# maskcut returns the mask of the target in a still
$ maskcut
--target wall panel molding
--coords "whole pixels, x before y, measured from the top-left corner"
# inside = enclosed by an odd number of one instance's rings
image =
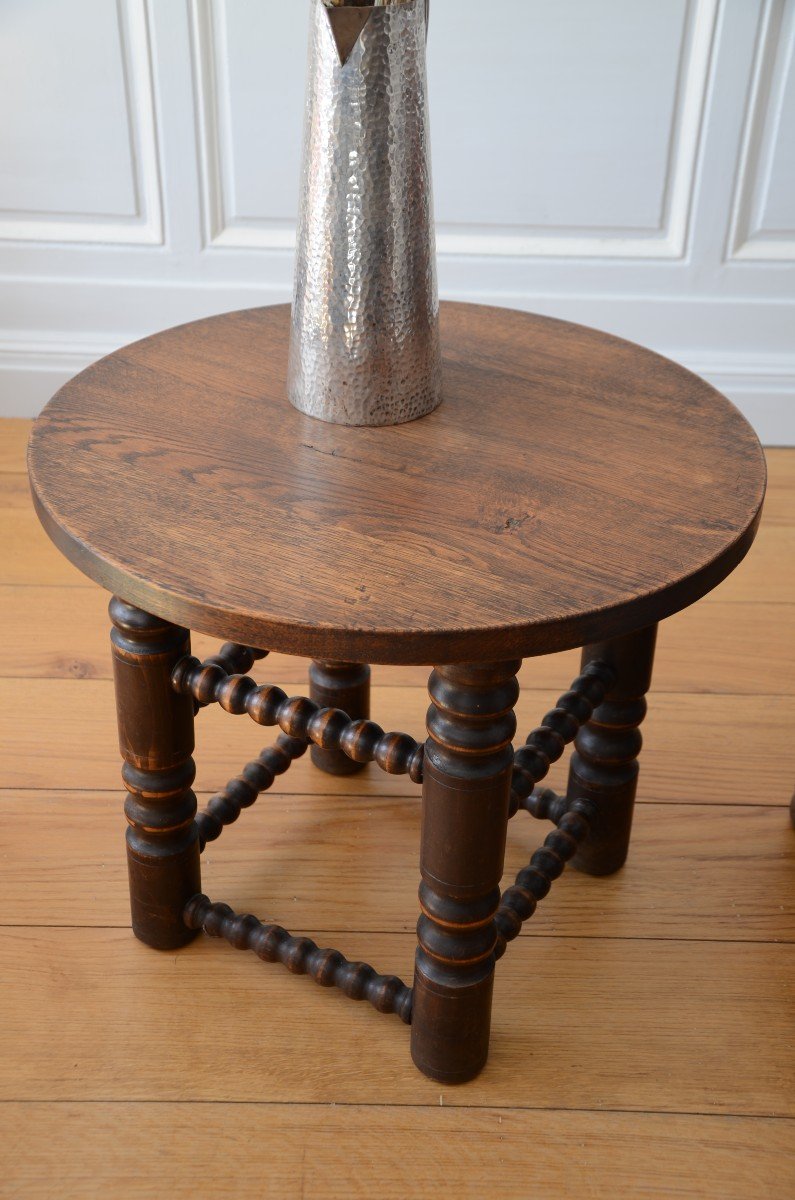
[[[128,130],[135,191],[135,213],[130,217],[95,214],[0,212],[0,241],[32,241],[38,243],[97,243],[127,245],[161,245],[164,240],[162,195],[150,37],[149,0],[115,0],[124,75]]]
[[[739,405],[768,444],[795,444],[795,228],[795,0],[565,0],[503,0],[505,20],[487,39],[475,18],[482,0],[445,0],[432,36],[441,295],[451,299],[526,309],[594,326],[651,347],[702,374]],[[16,117],[7,125],[0,232],[0,415],[34,415],[61,384],[100,355],[151,332],[218,312],[289,300],[292,290],[294,223],[307,14],[305,0],[56,0],[14,0],[3,27],[1,93]],[[471,82],[484,53],[488,60],[482,97]]]
[[[771,359],[766,356],[735,356],[728,352],[723,358],[713,351],[683,353],[670,349],[668,355],[705,378],[733,401],[753,424],[764,445],[795,445],[795,354]],[[39,335],[9,337],[7,331],[0,331],[0,416],[35,416],[55,391],[81,370],[134,337],[102,338],[96,336],[75,343],[64,335],[44,339]]]
[[[582,229],[527,228],[506,233],[493,229],[438,227],[438,246],[440,253],[497,257],[571,257],[633,259],[681,259],[686,251],[695,180],[697,175],[703,117],[709,81],[719,0],[689,0],[680,52],[673,122],[668,153],[662,208],[663,218],[658,229],[644,232],[612,226],[604,230]]]
[[[749,349],[741,337],[748,324],[747,304],[701,297],[663,299],[642,294],[616,296],[608,292],[552,297],[501,295],[486,291],[469,291],[453,298],[538,311],[616,332],[647,345],[702,375],[732,399],[751,421],[765,444],[795,445],[795,350],[786,349],[795,316],[795,304],[759,303],[754,306],[758,335]],[[149,332],[215,312],[288,300],[289,285],[262,284],[252,288],[233,283],[223,287],[150,285],[129,280],[120,297],[120,282],[51,281],[50,288],[57,293],[54,306],[64,317],[58,329],[14,327],[12,318],[35,315],[32,284],[19,284],[18,294],[0,306],[0,415],[35,415],[58,387],[96,359]],[[763,346],[760,331],[764,330],[769,342]],[[108,324],[109,313],[119,324]]]
[[[663,218],[658,229],[647,231],[611,226],[604,229],[575,229],[527,226],[509,230],[494,226],[437,224],[437,247],[440,255],[491,257],[569,257],[635,259],[681,259],[686,253],[705,102],[708,89],[719,0],[688,0],[680,51],[674,109],[662,203]],[[226,0],[190,0],[197,125],[205,245],[210,247],[267,250],[293,249],[296,232],[292,221],[263,218],[240,220],[233,213],[231,122],[228,87],[228,49],[225,36]]]
[[[789,262],[795,260],[795,194],[793,194],[792,227],[786,230],[764,229],[762,214],[766,198],[769,194],[776,152],[782,148],[778,137],[789,71],[795,71],[795,4],[790,0],[762,0],[752,75],[748,91],[744,128],[736,181],[726,260],[753,260]]]
[[[231,116],[228,85],[229,58],[226,36],[226,0],[190,0],[191,45],[204,245],[208,247],[275,250],[293,249],[295,245],[295,230],[293,222],[263,218],[254,222],[238,220],[233,213],[233,202],[231,140]]]

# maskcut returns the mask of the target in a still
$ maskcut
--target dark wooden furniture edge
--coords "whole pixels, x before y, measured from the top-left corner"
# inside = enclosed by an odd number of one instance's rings
[[[430,665],[441,662],[496,661],[513,657],[525,658],[577,648],[653,625],[697,601],[728,577],[751,549],[761,518],[765,488],[761,489],[759,505],[750,523],[723,552],[693,573],[660,590],[617,605],[542,624],[466,629],[451,632],[417,631],[410,636],[399,630],[344,629],[252,618],[243,613],[210,608],[197,599],[187,600],[94,556],[72,532],[51,513],[37,492],[35,473],[29,461],[29,476],[33,503],[42,526],[61,553],[88,578],[137,607],[194,632],[318,660],[391,665]]]

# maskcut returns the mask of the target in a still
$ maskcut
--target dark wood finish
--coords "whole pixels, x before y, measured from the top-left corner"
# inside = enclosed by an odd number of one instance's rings
[[[514,707],[519,691],[516,676],[520,661],[437,667],[431,676],[423,786],[419,939],[415,966],[411,1050],[414,1063],[429,1077],[448,1083],[464,1082],[478,1074],[487,1060],[497,931],[494,917],[499,907],[513,763]]]
[[[221,667],[227,674],[241,674],[249,671],[256,661],[263,659],[268,656],[269,651],[256,649],[251,647],[231,642],[225,642],[216,654],[205,660],[205,665],[215,665]],[[197,710],[206,705],[196,702]]]
[[[314,661],[309,668],[310,699],[321,707],[335,708],[343,711],[352,719],[366,719],[370,717],[370,683],[371,673],[369,665]],[[338,750],[326,749],[313,744],[311,750],[311,761],[326,773],[339,776],[352,774],[361,770],[367,764],[357,762]]]
[[[546,897],[553,881],[561,875],[568,861],[572,859],[589,834],[597,815],[595,807],[589,800],[579,799],[569,805],[567,798],[558,796],[548,788],[528,799],[526,808],[534,817],[552,819],[557,828],[547,836],[542,847],[535,851],[528,866],[518,873],[514,884],[503,892],[495,919],[498,935],[495,953],[498,959],[503,955],[509,942],[518,936],[525,921],[534,915],[539,901]]]
[[[201,929],[412,1022],[412,1057],[426,1075],[449,1084],[473,1078],[487,1061],[494,965],[568,862],[597,875],[619,869],[627,854],[657,621],[710,591],[740,562],[755,536],[765,487],[764,459],[754,434],[733,407],[702,381],[650,352],[588,329],[509,311],[448,304],[442,312],[446,400],[434,414],[411,424],[375,430],[328,425],[299,414],[286,402],[287,308],[235,313],[169,331],[111,355],[63,388],[37,424],[30,445],[30,480],[39,517],[58,547],[89,576],[128,598],[111,602],[113,652],[125,786],[133,929],[151,946],[175,949]],[[198,853],[310,745],[317,765],[343,775],[370,761],[423,785],[420,906],[414,988],[201,895]],[[194,712],[211,702],[283,733],[196,817],[192,762]],[[427,743],[384,730],[368,717],[369,662],[446,662],[431,673]],[[586,643],[581,674],[514,755],[518,659]],[[501,897],[507,819],[521,807],[557,825]],[[267,653],[258,644],[312,657],[310,697],[290,696],[245,674]],[[573,739],[575,746],[566,798],[536,787]],[[185,626],[235,639],[204,663],[193,657]]]
[[[412,663],[503,660],[593,643],[654,623],[708,592],[738,565],[754,538],[765,486],[764,460],[756,437],[738,412],[712,388],[685,370],[637,346],[573,324],[507,310],[454,304],[442,306],[445,401],[420,421],[389,428],[347,428],[313,420],[288,405],[285,386],[289,312],[286,306],[229,314],[161,333],[107,357],[67,384],[45,410],[32,434],[29,461],[34,498],[43,524],[62,551],[90,577],[148,611],[195,630],[328,661]]]
[[[304,754],[308,746],[307,741],[292,738],[280,733],[275,745],[267,747],[218,793],[210,799],[205,809],[197,815],[196,820],[199,832],[200,847],[203,851],[207,843],[217,839],[225,827],[235,822],[243,809],[251,807],[262,792],[270,788],[278,777],[286,772],[295,760]]]
[[[111,635],[123,780],[129,794],[124,809],[128,822],[127,847],[133,932],[142,942],[159,949],[173,949],[188,943],[196,934],[185,926],[182,912],[188,900],[200,890],[199,841],[195,820],[196,799],[191,787],[196,773],[192,757],[194,743],[192,699],[175,692],[170,683],[171,670],[190,649],[188,632],[140,610],[115,597],[110,603]]]
[[[210,936],[225,938],[234,948],[253,950],[263,961],[283,963],[294,974],[307,974],[322,987],[337,987],[349,998],[368,1001],[380,1012],[397,1014],[404,1023],[410,1023],[412,1011],[412,990],[396,976],[379,974],[368,963],[348,961],[340,951],[319,947],[310,938],[292,936],[282,926],[261,923],[255,916],[236,914],[227,904],[213,903],[204,895],[196,895],[186,906],[184,916],[186,927],[195,932],[201,929]]]
[[[358,763],[376,762],[387,774],[407,774],[415,783],[422,780],[424,747],[408,734],[385,731],[372,720],[351,720],[346,713],[336,709],[323,708],[307,697],[299,696],[290,697],[280,688],[265,684],[259,685],[250,676],[228,675],[218,663],[210,660],[204,663],[189,655],[177,662],[172,674],[172,684],[181,694],[190,696],[201,706],[216,702],[228,712],[236,715],[247,714],[259,725],[280,727],[283,732],[292,738],[309,741],[324,749],[340,751]]]
[[[637,759],[642,745],[641,725],[647,710],[645,695],[651,684],[657,625],[583,649],[583,668],[593,661],[604,662],[615,671],[615,681],[589,720],[578,733],[571,761],[567,792],[570,802],[584,797],[595,802],[598,814],[589,837],[580,847],[572,862],[577,869],[595,875],[606,875],[618,870],[625,862],[628,851],[639,770]]]
[[[615,679],[614,668],[597,658],[584,664],[582,672],[573,682],[570,689],[558,698],[555,707],[543,717],[540,725],[529,734],[524,745],[518,748],[515,755],[509,816],[513,816],[520,807],[532,807],[524,803],[538,785],[547,775],[552,764],[561,758],[567,745],[573,742],[584,723],[590,719],[596,706],[601,703]]]
[[[242,674],[248,672],[256,661],[264,659],[268,656],[269,651],[256,649],[252,647],[231,642],[226,642],[220,648],[217,654],[212,656],[205,660],[206,664],[219,666],[229,674]]]

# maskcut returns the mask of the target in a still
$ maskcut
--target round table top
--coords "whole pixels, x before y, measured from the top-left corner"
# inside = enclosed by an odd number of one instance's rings
[[[30,482],[40,519],[57,546],[88,576],[132,603],[186,627],[262,648],[344,662],[439,663],[517,658],[594,642],[652,623],[690,604],[725,578],[745,555],[756,532],[765,486],[765,462],[756,436],[739,412],[706,382],[648,350],[585,327],[505,309],[443,304],[444,401],[435,412],[412,423],[386,428],[350,428],[318,421],[293,410],[286,398],[289,307],[278,306],[231,313],[175,328],[124,348],[93,365],[61,389],[35,424],[29,451]]]

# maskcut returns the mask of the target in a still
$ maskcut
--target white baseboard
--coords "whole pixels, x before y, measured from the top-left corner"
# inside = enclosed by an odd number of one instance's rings
[[[645,301],[650,311],[638,316],[637,308],[645,303],[638,298],[594,298],[473,296],[468,298],[494,303],[506,303],[592,323],[648,344],[707,379],[738,406],[766,445],[795,445],[795,352],[748,350],[734,348],[683,346],[679,316],[675,322],[661,320],[657,300]],[[173,294],[160,291],[149,311],[146,327],[119,332],[105,330],[86,336],[63,329],[52,331],[0,328],[0,416],[35,416],[51,396],[65,382],[100,357],[156,328],[224,309],[285,299],[283,288],[247,289],[200,289],[190,295],[183,292],[181,306]],[[690,313],[690,333],[715,327],[712,313]],[[662,338],[643,337],[643,331],[658,330],[669,335],[667,346]],[[623,306],[632,304],[631,315]]]
[[[38,414],[51,395],[66,382],[97,359],[117,348],[116,343],[94,339],[82,342],[60,337],[25,336],[0,332],[0,417],[30,417]]]
[[[770,356],[726,352],[722,355],[708,354],[680,354],[670,350],[667,354],[707,380],[734,403],[752,424],[764,446],[795,446],[795,354]]]

